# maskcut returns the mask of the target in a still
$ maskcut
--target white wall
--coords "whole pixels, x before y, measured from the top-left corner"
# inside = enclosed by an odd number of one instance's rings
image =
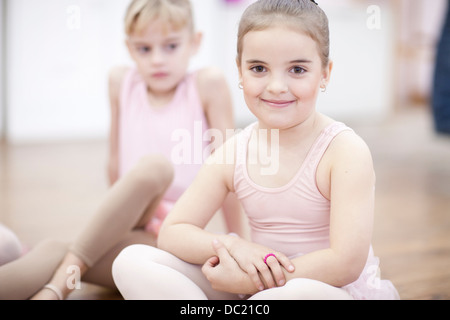
[[[329,17],[331,37],[331,58],[334,63],[331,81],[325,94],[320,94],[318,108],[322,112],[338,120],[346,122],[363,122],[367,123],[380,121],[386,118],[391,112],[394,100],[393,83],[395,53],[394,48],[395,31],[394,30],[392,9],[389,5],[389,1],[377,1],[372,3],[346,0],[335,1],[327,0],[320,0],[321,5]],[[377,5],[380,24],[376,27],[372,24],[375,12],[367,9],[373,3]]]
[[[8,135],[12,143],[107,137],[109,126],[109,108],[106,82],[108,70],[114,65],[131,63],[123,43],[123,15],[130,0],[38,0],[8,0],[8,41],[7,45],[8,61]],[[335,65],[332,82],[327,93],[319,100],[319,110],[344,121],[348,119],[378,119],[384,117],[390,109],[391,89],[392,39],[390,33],[392,17],[388,6],[383,4],[382,11],[383,22],[381,30],[369,30],[366,25],[368,4],[347,0],[321,0],[321,5],[329,15],[332,32],[332,55]],[[243,103],[242,94],[238,87],[238,78],[235,63],[237,25],[241,14],[245,7],[254,0],[243,0],[238,4],[225,4],[225,0],[193,0],[198,29],[204,32],[203,47],[193,62],[193,68],[214,64],[225,70],[233,96],[238,124],[245,124],[254,119]]]
[[[8,2],[8,41],[7,45],[8,67],[8,136],[12,142],[92,138],[105,136],[108,129],[109,113],[107,99],[107,73],[112,65],[127,61],[123,43],[123,16],[128,0],[114,0],[114,2],[105,0],[82,0],[72,1],[50,0],[15,0]]]

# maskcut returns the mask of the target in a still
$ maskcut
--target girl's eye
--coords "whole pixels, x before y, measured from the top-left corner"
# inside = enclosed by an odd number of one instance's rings
[[[292,73],[297,74],[302,74],[306,72],[307,71],[303,68],[298,66],[294,67],[291,70]]]
[[[150,52],[151,50],[151,48],[146,46],[141,46],[143,47],[139,47],[137,48],[139,52],[144,54]]]
[[[266,68],[262,66],[257,66],[253,67],[250,69],[256,73],[261,73],[266,71]]]
[[[174,43],[172,44],[168,44],[166,47],[167,50],[169,51],[173,51],[177,49],[178,48],[178,44]]]

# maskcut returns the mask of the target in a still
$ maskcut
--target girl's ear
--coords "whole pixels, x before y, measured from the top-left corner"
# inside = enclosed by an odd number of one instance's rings
[[[194,55],[198,52],[202,42],[203,38],[203,33],[199,32],[196,32],[196,33],[192,35],[192,46],[193,50],[192,51],[192,55]]]
[[[327,67],[324,68],[323,75],[323,79],[326,85],[328,85],[331,78],[331,75],[333,67],[333,62],[334,61],[330,60]]]
[[[125,42],[127,48],[130,56],[133,60],[135,60],[134,51],[132,47],[132,45],[129,39],[126,39]]]
[[[236,58],[236,63],[238,70],[239,80],[241,83],[242,79],[242,70],[241,61],[240,63],[239,58]]]

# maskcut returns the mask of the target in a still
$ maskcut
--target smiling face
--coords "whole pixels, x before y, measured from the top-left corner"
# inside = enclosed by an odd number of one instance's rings
[[[327,67],[323,68],[316,42],[306,34],[288,27],[277,27],[273,26],[260,31],[251,31],[244,36],[241,59],[238,63],[240,77],[244,92],[244,98],[251,112],[259,119],[260,127],[269,128],[288,129],[296,126],[307,120],[315,111],[316,100],[321,87],[325,86],[328,82],[331,69],[331,63]]]
[[[183,78],[188,68],[190,59],[196,52],[199,46],[200,38],[200,34],[193,34],[191,30],[187,27],[175,30],[158,21],[154,21],[149,24],[147,28],[140,32],[131,34],[127,40],[127,45],[132,58],[135,62],[139,71],[147,85],[149,92],[155,94],[160,94],[169,93],[175,90],[177,85]]]

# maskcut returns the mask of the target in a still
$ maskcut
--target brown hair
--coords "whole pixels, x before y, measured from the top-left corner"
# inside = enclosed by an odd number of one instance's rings
[[[321,8],[311,0],[259,0],[246,9],[242,17],[239,25],[237,51],[237,61],[240,66],[242,56],[243,46],[243,39],[248,32],[255,31],[259,31],[264,30],[276,24],[283,24],[289,27],[301,30],[313,39],[317,43],[318,51],[322,61],[322,66],[326,67],[329,62],[330,44],[328,18]]]
[[[178,30],[186,26],[190,28],[193,33],[194,27],[192,8],[189,0],[133,0],[129,6],[125,18],[125,34],[130,35],[136,32],[140,32],[152,21],[159,19],[165,24],[165,31],[171,28]]]

